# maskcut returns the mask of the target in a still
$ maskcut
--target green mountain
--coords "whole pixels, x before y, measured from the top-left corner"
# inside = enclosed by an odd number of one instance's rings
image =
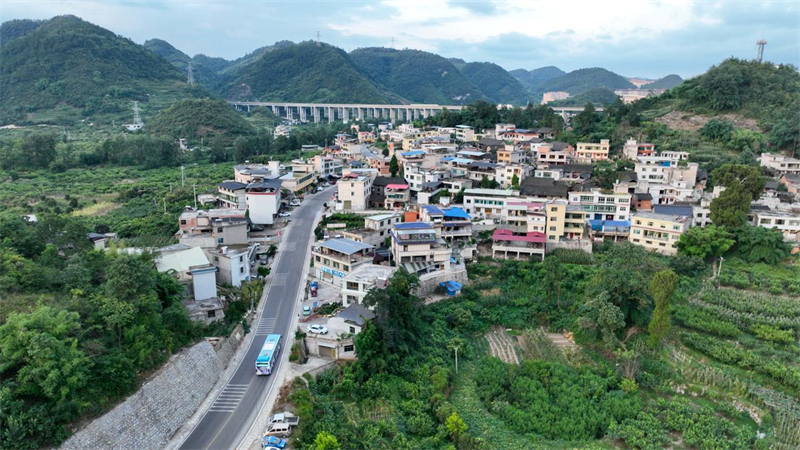
[[[554,66],[547,66],[528,71],[524,69],[518,69],[508,72],[517,79],[524,86],[529,89],[534,89],[539,84],[550,79],[563,75],[567,73]]]
[[[28,33],[13,40],[3,47],[0,75],[0,90],[4,98],[0,106],[0,123],[31,123],[42,122],[64,124],[74,123],[81,115],[91,120],[130,120],[130,105],[133,100],[139,101],[143,111],[164,107],[176,99],[197,96],[206,96],[207,92],[201,88],[189,88],[185,82],[185,76],[166,61],[134,42],[73,16],[58,16],[43,23]]]
[[[636,87],[625,78],[617,74],[601,68],[587,68],[573,71],[568,73],[545,81],[539,84],[534,88],[537,93],[556,91],[565,91],[569,93],[573,96],[596,88],[605,88],[612,91],[618,89],[633,89]]]
[[[223,100],[197,99],[189,99],[176,102],[170,107],[159,112],[145,127],[145,131],[177,138],[184,138],[193,139],[213,135],[221,135],[236,136],[246,134],[253,134],[255,130],[252,125]]]
[[[23,19],[21,20],[12,20],[4,22],[0,25],[0,48],[8,44],[15,39],[26,36],[41,25],[44,21]]]
[[[589,103],[598,106],[612,104],[618,99],[617,95],[612,91],[606,88],[594,88],[570,98],[552,102],[547,106],[583,106]]]
[[[234,74],[243,68],[257,61],[263,55],[271,51],[289,47],[295,45],[292,41],[285,40],[283,41],[279,41],[272,45],[261,47],[249,53],[244,56],[232,61],[224,68],[219,71],[225,75]]]
[[[675,74],[671,74],[666,76],[651,83],[642,86],[643,89],[670,89],[681,84],[684,80],[679,76]]]
[[[438,55],[416,50],[398,50],[380,47],[358,49],[351,52],[349,56],[358,69],[366,75],[384,86],[397,95],[411,102],[446,104],[461,104],[482,98],[481,92],[448,60]]]
[[[460,70],[467,64],[465,60],[458,58],[448,58],[448,62],[449,61]]]
[[[484,95],[494,102],[524,106],[531,100],[531,95],[521,83],[504,69],[496,64],[485,62],[473,62],[464,65],[460,70],[472,84],[476,86]]]
[[[254,99],[280,101],[347,103],[387,103],[398,100],[391,94],[387,92],[374,81],[362,73],[352,61],[346,52],[330,45],[309,41],[266,52],[256,61],[246,65],[236,72],[223,88],[226,97],[232,99]]]
[[[160,39],[150,39],[144,43],[144,47],[152,51],[167,60],[180,71],[188,76],[188,65],[191,60],[194,80],[209,89],[214,90],[223,82],[224,77],[219,73],[232,63],[222,58],[209,57],[201,54],[190,57],[167,42]]]

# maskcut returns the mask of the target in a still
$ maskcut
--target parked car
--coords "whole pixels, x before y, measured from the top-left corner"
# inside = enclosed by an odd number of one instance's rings
[[[266,265],[267,263],[267,255],[265,254],[261,254],[260,257],[260,261],[262,265]]]
[[[281,212],[277,215],[280,217],[290,217],[292,213],[288,212],[283,211],[285,212]]]
[[[251,232],[260,232],[264,231],[264,228],[259,226],[251,226],[250,229]]]
[[[274,436],[265,436],[262,440],[261,444],[262,448],[266,450],[274,448],[280,449],[284,449],[287,445],[285,440]]]
[[[308,333],[321,334],[327,334],[328,330],[325,326],[317,324],[312,324],[307,327],[307,329]]]
[[[318,282],[316,281],[312,281],[310,284],[309,288],[310,294],[312,297],[316,297],[318,294]]]
[[[292,413],[287,411],[283,411],[285,412],[275,414],[268,419],[268,424],[277,423],[287,423],[292,426],[296,426],[299,422],[299,418]]]
[[[319,186],[318,188],[317,186],[316,192],[321,192],[325,189],[323,187]]]
[[[297,199],[291,201],[290,206],[292,206],[296,207],[301,205],[301,201]]]
[[[285,438],[291,435],[291,426],[286,423],[276,423],[274,424],[270,424],[267,431],[266,436],[277,436]]]
[[[324,182],[323,185],[325,187],[329,187],[330,185],[330,183],[328,182]]]
[[[303,316],[305,316],[306,317],[311,315],[311,307],[309,306],[304,306],[303,309]]]

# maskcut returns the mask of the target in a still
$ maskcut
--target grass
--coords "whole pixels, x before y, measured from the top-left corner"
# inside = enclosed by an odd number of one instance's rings
[[[103,201],[95,204],[88,205],[78,210],[73,211],[72,214],[79,217],[84,216],[100,216],[105,215],[114,210],[120,207],[120,205],[115,203]]]

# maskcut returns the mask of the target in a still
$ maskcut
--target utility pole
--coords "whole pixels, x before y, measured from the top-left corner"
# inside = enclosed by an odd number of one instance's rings
[[[455,355],[455,366],[456,374],[458,374],[458,346],[454,347]]]
[[[196,188],[196,184],[192,184],[193,188],[194,206],[195,210],[197,210],[197,201]]]
[[[182,189],[184,186],[184,170],[185,168],[183,164],[181,167],[181,183]]]
[[[166,195],[163,199],[163,204],[164,214],[168,213],[167,212],[166,205]]]
[[[723,263],[724,259],[723,257],[720,257],[720,262],[717,273],[717,288],[721,287],[720,286],[720,276]]]

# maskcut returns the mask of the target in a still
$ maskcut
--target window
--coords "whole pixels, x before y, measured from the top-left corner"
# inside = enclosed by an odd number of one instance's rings
[[[221,243],[219,244],[223,243],[223,240],[225,239],[221,238],[218,238],[217,241],[217,243]]]
[[[316,262],[320,262],[321,260],[320,256],[318,255],[316,255],[315,258]]]
[[[186,225],[187,223],[187,221],[185,220],[180,220],[180,224],[182,225]]]
[[[634,229],[634,234],[639,235],[641,234],[641,231],[638,229]]]
[[[673,230],[678,230],[679,232],[680,228],[680,227],[676,225],[673,225]]]
[[[219,259],[216,255],[214,258],[215,263],[216,262],[220,261],[219,260]]]
[[[341,267],[340,266],[338,262],[333,262],[333,267],[337,269]]]
[[[221,227],[218,227],[217,230],[218,233],[221,233],[225,230]]]
[[[209,310],[211,311],[207,311],[207,318],[215,318],[216,314],[216,310]]]
[[[240,267],[240,274],[243,274],[244,272],[244,267]]]
[[[240,264],[242,261],[243,263],[243,258],[244,260],[243,256],[240,256],[239,259]]]
[[[353,352],[354,350],[354,345],[350,344],[352,345],[345,345],[344,348],[344,352]],[[350,328],[353,329],[353,327]],[[353,332],[354,334],[354,331]]]
[[[556,227],[555,226],[551,226],[550,229],[550,231],[556,231]]]
[[[557,221],[557,217],[553,217],[552,219],[551,217],[551,222],[555,222]]]

